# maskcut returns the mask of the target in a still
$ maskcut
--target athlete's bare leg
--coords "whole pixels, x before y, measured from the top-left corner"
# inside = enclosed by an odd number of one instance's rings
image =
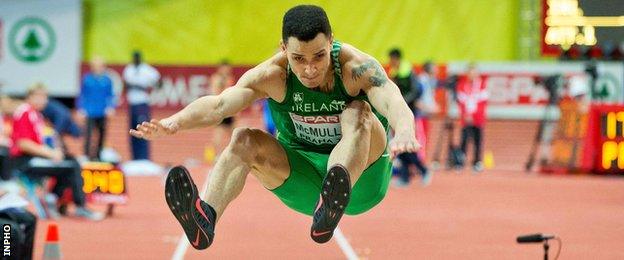
[[[174,167],[169,171],[165,185],[165,198],[171,211],[181,225],[189,241],[193,247],[199,250],[207,248],[211,245],[214,239],[215,224],[222,215],[227,205],[239,195],[243,188],[249,171],[268,189],[274,189],[280,186],[289,176],[290,168],[285,151],[272,136],[258,129],[236,128],[233,133],[231,141],[219,158],[210,176],[209,184],[204,202],[199,197],[198,190],[187,169],[181,166]]]
[[[236,128],[233,132],[231,140],[218,159],[214,168],[211,173],[208,187],[205,199],[208,204],[214,208],[217,213],[217,217],[220,218],[228,204],[239,195],[243,188],[246,180],[247,175],[251,172],[261,183],[266,189],[274,189],[280,186],[288,177],[290,172],[290,168],[286,154],[284,150],[274,137],[259,129],[241,128]]]
[[[379,158],[383,153],[386,146],[386,133],[381,123],[371,110],[371,106],[366,102],[360,101],[352,101],[341,114],[341,124],[342,138],[332,151],[329,158],[328,165],[328,169],[337,164],[343,165],[350,175],[351,185],[353,186],[364,170]]]

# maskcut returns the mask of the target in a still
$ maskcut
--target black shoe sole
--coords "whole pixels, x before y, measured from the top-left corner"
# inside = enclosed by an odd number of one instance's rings
[[[210,227],[202,227],[196,220],[196,215],[206,215],[203,211],[200,213],[197,208],[196,204],[199,204],[199,197],[197,188],[188,171],[182,166],[175,166],[169,172],[166,180],[165,189],[165,195],[166,201],[171,211],[181,225],[190,243],[194,248],[199,250],[204,249],[210,246],[214,237],[214,233],[210,231]]]
[[[329,170],[327,175],[323,181],[321,194],[322,201],[319,201],[320,205],[315,212],[310,235],[313,240],[318,243],[324,243],[330,240],[333,235],[334,230],[337,226],[346,209],[350,200],[351,186],[350,177],[346,169],[341,165],[335,165]]]

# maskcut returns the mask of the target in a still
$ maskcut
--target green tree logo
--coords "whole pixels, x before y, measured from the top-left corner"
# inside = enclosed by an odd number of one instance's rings
[[[621,100],[622,94],[621,88],[621,84],[617,78],[612,74],[608,72],[604,73],[601,73],[596,80],[594,84],[595,87],[592,97],[593,100],[597,100],[609,102],[618,102]]]
[[[47,22],[42,19],[34,17],[27,17],[18,21],[10,30],[8,39],[11,52],[18,60],[29,63],[35,63],[44,61],[53,53],[56,43],[56,36],[51,26]]]

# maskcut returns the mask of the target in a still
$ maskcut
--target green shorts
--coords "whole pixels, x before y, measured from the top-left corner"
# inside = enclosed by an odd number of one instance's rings
[[[282,145],[286,152],[290,166],[290,175],[282,185],[272,190],[271,191],[285,204],[292,209],[301,213],[309,215],[313,215],[321,190],[321,184],[327,172],[327,166],[329,154],[319,153],[295,149]],[[379,203],[385,196],[391,176],[391,160],[386,152],[365,170],[352,189],[350,201],[346,209],[345,214],[352,215],[360,214],[369,210]]]

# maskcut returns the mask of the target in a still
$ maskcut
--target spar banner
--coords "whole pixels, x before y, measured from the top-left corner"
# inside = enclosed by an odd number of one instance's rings
[[[151,105],[156,108],[180,108],[187,105],[196,99],[202,96],[213,93],[210,84],[210,76],[216,72],[217,66],[202,66],[198,65],[192,66],[168,65],[152,65],[161,73],[162,85],[160,88],[154,88],[150,91]],[[122,72],[126,65],[109,65],[108,74],[112,79],[114,87],[114,91],[117,97],[117,102],[118,106],[124,107],[126,104],[123,92],[123,87]],[[235,80],[238,80],[243,73],[253,66],[233,66],[232,70]],[[81,79],[89,70],[88,63],[84,62],[81,67]]]
[[[3,93],[22,95],[28,86],[36,82],[43,82],[49,89],[51,95],[58,96],[74,96],[77,92],[77,82],[82,50],[81,46],[82,36],[81,0],[57,0],[53,1],[43,0],[2,0],[0,4],[0,84]]]
[[[477,63],[478,72],[484,77],[489,95],[488,117],[495,119],[541,119],[548,99],[548,94],[543,84],[539,79],[559,74],[564,76],[566,86],[570,81],[588,82],[589,77],[585,70],[585,63],[556,63],[533,62],[529,63]],[[158,108],[179,108],[188,104],[197,98],[207,94],[211,94],[210,77],[216,70],[217,66],[199,65],[188,66],[178,65],[152,65],[161,73],[163,82],[162,87],[151,91],[151,105]],[[601,99],[609,103],[624,102],[624,66],[620,63],[598,62],[597,67],[598,78],[596,84],[596,90]],[[110,65],[109,74],[113,80],[116,92],[119,97],[119,104],[124,105],[121,74],[125,65]],[[444,71],[446,76],[461,75],[465,72],[466,63],[449,63]],[[253,66],[249,65],[233,66],[233,72],[236,79]],[[449,102],[449,111],[452,115],[457,116],[457,110],[453,102]],[[86,62],[81,69],[81,76],[89,70]],[[561,94],[565,96],[565,89],[560,89]]]
[[[502,63],[488,62],[476,63],[478,72],[484,78],[489,96],[487,114],[488,118],[495,119],[541,119],[544,115],[544,110],[548,101],[548,92],[544,85],[544,79],[551,76],[560,75],[564,77],[563,85],[557,92],[562,96],[567,95],[567,89],[573,81],[589,90],[590,75],[586,72],[588,68],[586,63],[580,62],[506,62]],[[596,67],[597,75],[593,97],[607,103],[620,103],[624,101],[624,64],[616,62],[597,62]],[[448,76],[465,74],[467,63],[448,63]],[[457,106],[451,105],[448,110],[452,116],[457,116]],[[556,111],[552,116],[558,118]]]

